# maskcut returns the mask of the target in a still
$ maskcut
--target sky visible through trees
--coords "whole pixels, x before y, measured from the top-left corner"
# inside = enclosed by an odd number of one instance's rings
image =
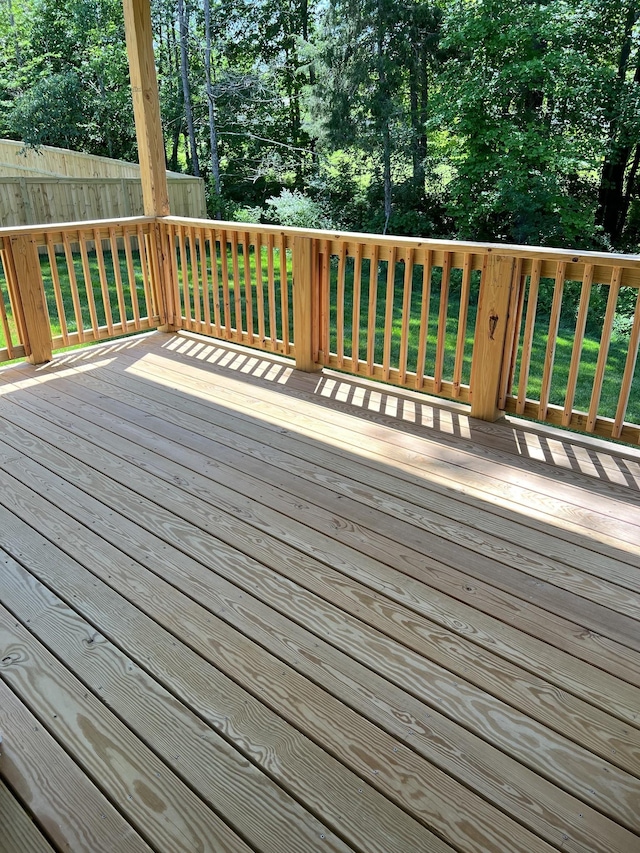
[[[244,220],[438,237],[637,251],[640,240],[640,0],[184,0],[151,0],[168,167],[201,175],[207,183],[210,215]],[[122,159],[135,159],[135,139],[120,0],[0,0],[0,136],[24,140],[28,145],[50,144]]]

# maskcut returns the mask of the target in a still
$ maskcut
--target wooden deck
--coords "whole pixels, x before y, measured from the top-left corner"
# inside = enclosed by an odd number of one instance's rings
[[[9,366],[0,375],[0,851],[264,851],[269,853],[461,851],[640,851],[640,452],[509,419],[493,425],[469,420],[463,408],[336,374],[298,374],[282,359],[191,336],[154,334],[64,354],[47,367]]]

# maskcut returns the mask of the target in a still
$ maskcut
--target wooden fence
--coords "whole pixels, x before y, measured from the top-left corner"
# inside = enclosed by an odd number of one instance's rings
[[[570,253],[559,250],[346,234],[168,217],[64,226],[3,234],[2,260],[5,276],[0,311],[7,346],[0,350],[0,360],[21,355],[20,347],[35,360],[58,347],[148,328],[185,329],[296,358],[297,367],[308,371],[326,366],[471,404],[471,415],[492,421],[503,410],[554,424],[640,444],[640,416],[627,420],[629,405],[640,397],[637,355],[640,338],[640,257],[595,253]],[[33,343],[39,311],[36,290],[44,312],[55,327],[43,349]],[[21,252],[41,253],[39,281],[26,288],[20,278],[29,278]],[[621,303],[627,305],[624,337],[618,331]]]
[[[122,218],[141,215],[143,211],[141,182],[139,178],[74,178],[31,176],[0,178],[0,222],[5,226],[35,225],[50,224],[69,221]],[[176,178],[168,177],[167,182],[171,209],[183,216],[202,217],[207,215],[203,179],[181,176]]]
[[[0,140],[0,224],[4,226],[36,225],[71,221],[129,217],[142,215],[143,210],[140,168],[138,164],[42,145],[38,150],[26,149],[22,143],[11,140]],[[195,217],[206,217],[206,203],[203,179],[168,171],[167,178],[169,197],[172,211],[180,216]]]

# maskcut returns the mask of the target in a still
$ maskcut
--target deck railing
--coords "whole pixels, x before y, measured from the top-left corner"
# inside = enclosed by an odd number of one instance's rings
[[[183,329],[294,357],[299,368],[309,371],[324,366],[471,404],[471,415],[492,421],[502,410],[595,434],[640,444],[640,377],[636,363],[640,334],[640,257],[513,246],[422,240],[165,217],[160,219],[140,218],[0,231],[0,338],[0,360],[28,355],[33,362],[48,360],[53,349],[154,328]]]
[[[36,364],[49,360],[53,351],[64,347],[98,341],[155,328],[161,325],[162,294],[159,288],[158,228],[151,217],[41,227],[37,230],[28,227],[0,230],[1,292],[0,307],[4,344],[0,349],[0,361],[25,355]]]

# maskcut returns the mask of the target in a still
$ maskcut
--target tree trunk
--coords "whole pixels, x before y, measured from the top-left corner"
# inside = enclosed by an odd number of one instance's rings
[[[188,51],[187,47],[188,33],[188,13],[185,7],[185,0],[178,0],[178,13],[180,36],[181,74],[186,123],[189,137],[192,169],[193,173],[196,177],[200,177],[200,171],[195,134],[188,71]]]
[[[10,28],[13,34],[16,65],[19,69],[22,65],[22,60],[19,41],[13,11],[12,0],[7,0],[8,12]]]
[[[637,2],[631,2],[625,23],[625,30],[620,52],[618,66],[618,85],[611,96],[608,149],[603,162],[596,215],[596,221],[610,237],[614,245],[618,242],[624,229],[637,167],[629,174],[625,188],[625,179],[630,161],[638,144],[638,140],[626,138],[622,118],[618,110],[621,95],[625,84],[631,53],[634,28],[640,16]],[[636,56],[636,68],[633,80],[634,85],[640,85],[640,48]]]
[[[212,172],[214,189],[216,196],[216,206],[215,215],[217,219],[221,218],[220,202],[221,190],[220,172],[214,95],[212,86],[211,63],[211,29],[210,0],[204,0],[205,30],[205,64],[206,88],[208,108]]]
[[[385,64],[386,60],[384,41],[384,23],[380,0],[378,4],[377,39],[377,57],[380,99],[380,111],[379,120],[381,128],[383,143],[383,172],[384,212],[385,216],[383,234],[387,233],[392,211],[391,143],[390,120],[391,108],[389,86]]]
[[[426,117],[424,113],[427,74],[426,67],[426,50],[415,19],[416,11],[414,6],[410,27],[409,80],[411,136],[411,146],[413,182],[420,201],[424,198],[425,188],[426,132],[425,127]]]

